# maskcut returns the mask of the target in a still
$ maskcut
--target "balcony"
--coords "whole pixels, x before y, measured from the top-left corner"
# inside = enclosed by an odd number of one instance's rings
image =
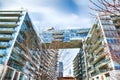
[[[88,65],[87,69],[90,69],[92,66],[88,61]]]
[[[84,69],[82,69],[82,74],[86,73],[86,70]]]
[[[0,23],[0,28],[15,28],[13,27],[19,26],[15,23]]]
[[[87,61],[89,61],[89,62],[93,60],[93,58],[92,54],[89,54],[88,57]]]
[[[2,56],[6,55],[6,50],[4,49],[0,49],[0,57],[4,57]]]
[[[102,25],[113,25],[113,22],[110,20],[101,20]]]
[[[30,64],[28,61],[26,64],[26,67],[31,71],[35,71],[35,68],[31,65]]]
[[[98,48],[98,49],[95,50],[94,53],[95,54],[97,55],[103,48],[104,50],[104,46],[102,45],[101,44]]]
[[[59,38],[60,39],[53,39],[53,42],[59,41],[62,42],[63,40]]]
[[[17,22],[18,21],[18,17],[0,17],[0,22]]]
[[[12,34],[15,30],[12,28],[0,28],[0,33],[5,34]]]
[[[8,41],[12,39],[12,36],[10,35],[0,35],[0,41]]]
[[[94,37],[91,42],[94,44],[95,44],[98,39],[97,37]]]
[[[88,34],[87,42],[85,43],[90,43],[91,41],[92,34]]]
[[[103,41],[101,40],[97,41],[94,45],[91,46],[93,46],[90,52],[93,52],[96,48],[97,46],[98,48],[99,44]]]
[[[29,60],[31,60],[29,56],[23,51],[20,51],[15,48],[13,48],[13,51],[18,54],[22,56],[26,61]]]
[[[54,32],[53,35],[62,35],[64,33],[59,31],[58,32]]]
[[[8,42],[0,42],[0,49],[4,49],[8,47],[9,46]]]
[[[109,17],[100,17],[100,20],[111,20],[111,18]]]
[[[94,71],[96,69],[92,66],[88,68],[88,72],[90,72],[90,73]]]
[[[101,34],[101,31],[100,31],[96,33],[96,37],[98,38]]]
[[[86,76],[85,72],[83,75],[82,73],[82,78],[85,78]]]
[[[24,61],[22,60],[11,56],[12,60],[16,61],[18,63],[23,66],[25,65]]]
[[[106,60],[101,61],[97,67],[100,68],[104,66],[110,62],[110,61],[106,59]]]
[[[20,12],[0,12],[0,16],[21,16],[23,14]]]
[[[93,63],[92,62],[93,65],[97,63],[102,59],[104,59],[104,58],[107,54],[108,53],[103,53],[100,55],[95,57],[95,59]]]
[[[96,72],[96,70],[95,69],[91,74],[91,76],[94,76],[100,73]]]
[[[64,38],[64,36],[62,35],[53,35],[53,38],[58,39]]]

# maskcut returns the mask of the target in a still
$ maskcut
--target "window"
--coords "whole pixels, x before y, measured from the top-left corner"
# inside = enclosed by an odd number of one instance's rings
[[[12,69],[8,68],[7,69],[6,73],[3,79],[4,80],[11,80],[13,75],[13,71],[14,72]]]
[[[19,80],[23,80],[23,76],[24,76],[21,72],[19,79]]]
[[[105,31],[105,36],[108,37],[118,37],[118,35],[116,31]]]
[[[106,75],[105,73],[105,76],[106,80],[110,80],[110,76],[108,72]]]

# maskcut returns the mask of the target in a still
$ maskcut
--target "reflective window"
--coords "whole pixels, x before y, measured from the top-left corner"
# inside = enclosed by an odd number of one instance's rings
[[[13,76],[13,72],[15,72],[11,69],[9,68],[8,67],[5,75],[3,79],[4,80],[11,80]]]

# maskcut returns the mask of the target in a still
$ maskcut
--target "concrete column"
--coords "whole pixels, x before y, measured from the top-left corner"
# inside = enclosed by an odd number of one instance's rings
[[[20,72],[18,72],[18,76],[17,80],[19,80],[20,76]]]
[[[1,75],[1,79],[0,80],[3,80],[4,76],[5,76],[7,68],[7,66],[5,65],[3,70],[4,70],[2,74]]]
[[[13,80],[15,75],[16,70],[14,70],[12,77],[12,79],[10,80]]]

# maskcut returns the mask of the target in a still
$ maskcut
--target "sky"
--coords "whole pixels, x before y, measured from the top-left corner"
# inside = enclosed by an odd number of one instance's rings
[[[19,0],[0,0],[0,8],[7,9],[22,8],[26,9],[29,13],[31,18],[32,18],[33,23],[36,27],[38,31],[43,30],[47,30],[49,28],[54,27],[56,29],[74,29],[90,27],[91,23],[91,19],[89,13],[90,11],[88,7],[89,3],[89,1],[87,0],[23,0],[25,1]]]
[[[28,11],[33,24],[37,32],[41,32],[46,30],[52,27],[53,27],[57,30],[64,29],[75,29],[86,28],[91,27],[93,21],[90,14],[90,9],[88,8],[89,4],[89,0],[0,0],[0,9],[17,9],[22,8]],[[67,75],[69,70],[72,69],[72,65],[72,61],[75,55],[78,53],[79,49],[69,49],[67,50],[61,50],[64,54],[61,55],[60,60],[64,62],[64,65],[70,65],[71,67],[64,67],[65,69],[65,74],[63,75]],[[67,62],[69,63],[66,63]]]

